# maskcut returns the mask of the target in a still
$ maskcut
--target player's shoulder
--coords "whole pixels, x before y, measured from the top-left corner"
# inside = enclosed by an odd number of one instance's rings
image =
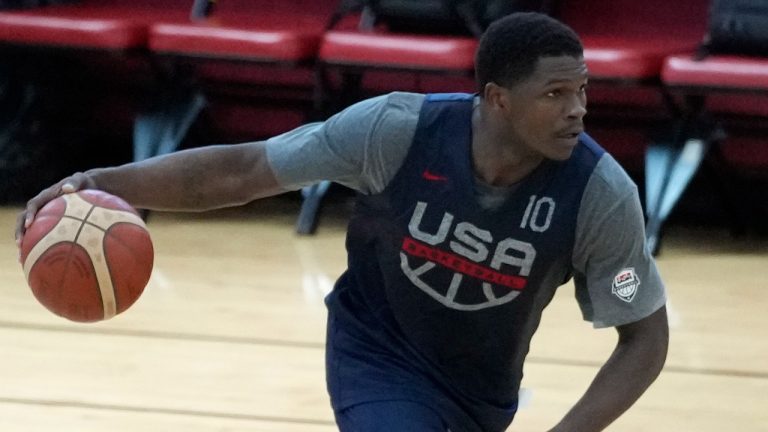
[[[427,95],[419,93],[397,91],[373,97],[357,104],[359,106],[374,106],[379,108],[399,110],[409,112],[418,113]]]
[[[585,136],[581,141],[585,150],[594,160],[593,166],[587,186],[586,194],[609,199],[614,198],[621,199],[635,192],[637,188],[634,182],[615,158],[598,144],[591,137]]]
[[[387,94],[383,96],[389,104],[399,106],[420,106],[424,100],[427,96],[426,94],[409,92],[400,91],[396,91]]]
[[[390,114],[395,117],[414,119],[418,117],[426,96],[425,94],[405,92],[393,92],[384,96],[385,109]]]
[[[404,92],[392,92],[386,94],[373,97],[356,103],[344,110],[336,119],[345,122],[351,121],[358,125],[371,125],[371,127],[388,129],[393,125],[415,123],[418,118],[425,96],[424,94]]]

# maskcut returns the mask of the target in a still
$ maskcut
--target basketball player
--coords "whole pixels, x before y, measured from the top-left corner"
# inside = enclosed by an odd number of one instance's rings
[[[441,431],[466,432],[506,430],[515,415],[524,359],[541,315],[558,287],[573,277],[582,314],[597,327],[615,327],[619,334],[617,346],[586,392],[551,431],[585,432],[600,431],[627,410],[656,378],[665,362],[668,340],[664,287],[644,241],[643,218],[636,188],[617,162],[583,131],[588,74],[580,41],[571,29],[543,14],[513,14],[495,22],[481,39],[476,58],[478,95],[395,93],[363,101],[321,123],[310,124],[263,142],[192,149],[114,168],[95,169],[68,177],[31,200],[19,218],[17,240],[42,205],[62,193],[93,187],[121,196],[138,208],[197,211],[236,205],[329,179],[360,191],[348,231],[349,267],[328,297],[327,383],[337,422],[342,431]]]

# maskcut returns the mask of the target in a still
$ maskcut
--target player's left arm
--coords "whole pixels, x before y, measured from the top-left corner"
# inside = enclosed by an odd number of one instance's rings
[[[612,354],[600,370],[583,396],[552,431],[585,432],[601,431],[633,405],[658,376],[666,360],[669,338],[666,308],[666,292],[652,256],[646,245],[643,214],[636,187],[614,159],[606,154],[598,164],[584,194],[579,212],[573,259],[576,294],[585,319],[591,321],[595,327],[614,327],[618,333],[618,341]]]
[[[668,343],[668,330],[666,308],[662,307],[651,315],[633,323],[617,326],[618,342],[611,356],[600,370],[583,396],[551,432],[580,432],[601,431],[632,406],[659,375],[666,359]]]

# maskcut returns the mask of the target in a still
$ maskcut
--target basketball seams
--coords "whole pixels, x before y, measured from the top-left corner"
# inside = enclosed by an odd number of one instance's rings
[[[146,229],[146,225],[142,219],[136,214],[129,210],[119,209],[112,209],[100,206],[98,203],[92,203],[84,199],[77,194],[64,195],[70,201],[79,201],[78,204],[82,205],[91,206],[86,216],[82,220],[86,223],[102,230],[106,230],[113,224],[120,222],[132,223]],[[92,215],[109,221],[106,227],[102,226],[98,222],[91,220]],[[64,215],[66,217],[78,217],[72,216],[66,209]],[[94,215],[94,210],[97,213]]]
[[[67,214],[61,216],[61,218],[65,218],[75,220],[77,221],[105,231],[109,229],[113,225],[121,223],[126,223],[139,226],[140,227],[146,229],[146,226],[140,218],[127,211],[101,208],[96,207],[101,211],[110,212],[114,212],[115,215],[122,216],[115,219],[117,221],[111,223],[111,225],[105,228],[98,224],[89,220],[85,220],[78,216],[67,215]],[[45,217],[51,217],[50,215]]]
[[[83,235],[77,239],[76,243],[85,249],[90,257],[91,265],[98,283],[97,283],[102,301],[104,317],[104,319],[108,319],[116,315],[116,305],[114,289],[104,249],[105,232],[102,230],[89,225],[84,224]]]
[[[84,247],[91,257],[92,265],[96,276],[104,310],[104,319],[109,319],[115,316],[118,310],[117,297],[114,282],[107,257],[106,240],[110,230],[117,225],[126,223],[146,229],[144,222],[136,214],[124,210],[108,209],[89,202],[78,196],[83,202],[93,206],[86,216],[83,229],[95,231],[86,239],[78,239],[77,243]],[[107,221],[103,226],[101,221]]]
[[[112,318],[116,313],[117,308],[113,284],[107,263],[104,248],[104,238],[108,229],[88,220],[95,213],[111,213],[113,217],[121,223],[126,222],[144,227],[144,223],[138,216],[126,211],[99,208],[74,194],[63,196],[67,204],[60,220],[53,226],[49,232],[66,227],[68,235],[64,241],[53,236],[45,236],[31,249],[24,262],[24,269],[28,282],[31,270],[45,252],[57,244],[70,242],[84,248],[91,257],[92,265],[98,284],[104,311],[104,319]],[[90,232],[90,228],[97,234],[86,239],[82,238],[83,231]],[[92,239],[97,240],[92,246],[87,243]],[[87,205],[88,210],[84,210]],[[137,218],[140,223],[136,223]],[[85,215],[81,216],[84,211]]]
[[[77,217],[73,217],[71,218],[77,219],[80,224],[80,226],[75,237],[74,241],[77,242],[85,226],[87,220],[90,215],[94,210],[94,206],[91,206],[91,207],[86,214],[82,219],[78,219]],[[65,217],[68,216],[65,211]]]
[[[112,274],[109,270],[108,254],[106,250],[107,241],[105,240],[109,237],[118,244],[125,247],[129,246],[118,237],[110,236],[110,232],[119,227],[125,225],[135,225],[146,232],[146,226],[142,219],[137,215],[127,210],[109,209],[101,207],[97,207],[93,215],[101,220],[109,220],[105,227],[96,222],[89,219],[86,223],[102,231],[103,235],[100,242],[103,260],[103,265],[100,265],[97,274],[104,278],[104,282],[99,277],[99,286],[102,292],[102,298],[104,301],[105,320],[117,314],[120,309],[118,304],[119,300],[117,293],[115,291],[115,282]]]
[[[126,297],[126,293],[134,292],[138,289],[142,291],[148,282],[151,275],[152,265],[152,260],[145,262],[140,258],[144,256],[153,256],[154,252],[148,232],[138,225],[131,223],[120,222],[112,224],[105,233],[103,245],[107,263],[109,267],[115,258],[120,255],[119,251],[122,251],[123,256],[130,256],[131,262],[126,264],[125,258],[117,258],[121,262],[131,269],[132,278],[116,278],[121,272],[110,272],[109,275],[115,288],[115,300],[117,313],[121,313],[122,309],[130,307],[137,298],[130,296]],[[144,237],[146,242],[138,242],[134,240],[140,236]],[[126,235],[130,241],[126,240]]]
[[[71,237],[61,241],[61,237],[45,236],[36,243],[29,252],[24,262],[23,268],[28,280],[29,280],[29,274],[33,267],[47,250],[57,244],[68,242],[75,243],[76,230],[72,230],[75,234]],[[56,223],[50,231],[61,230],[61,227],[66,227],[67,224],[72,225],[76,223],[74,220],[62,218],[58,223]]]
[[[64,216],[79,220],[80,226],[73,241],[84,249],[90,258],[90,266],[96,279],[103,310],[103,319],[109,319],[116,315],[116,306],[114,289],[103,251],[104,236],[104,228],[94,230],[95,236],[87,236],[93,224],[88,222],[91,217],[97,210],[96,205],[85,200],[77,194],[65,195],[67,203]],[[82,219],[71,212],[76,214],[85,207],[89,207]],[[66,271],[70,271],[68,266]],[[86,235],[82,236],[85,231]]]
[[[87,205],[91,206],[84,219],[82,229],[93,228],[95,237],[81,240],[79,238],[75,241],[87,250],[88,254],[92,257],[91,262],[98,284],[104,312],[104,319],[110,319],[117,314],[118,307],[114,284],[107,259],[107,254],[105,248],[106,244],[105,240],[109,230],[116,224],[127,223],[146,229],[144,222],[135,214],[127,210],[109,209],[102,207],[97,203],[92,203],[75,194],[71,199],[80,201],[82,205]],[[107,221],[106,226],[99,224],[103,221]]]
[[[81,222],[75,218],[61,218],[58,223],[52,227],[49,233],[58,230],[59,237],[46,235],[37,242],[29,253],[24,263],[24,269],[28,282],[31,283],[31,279],[36,265],[52,257],[49,253],[64,245],[66,249],[60,252],[64,254],[65,264],[62,266],[64,271],[60,275],[57,282],[53,285],[54,289],[60,289],[62,284],[69,276],[70,272],[76,272],[78,265],[89,265],[89,263],[77,258],[72,248],[79,246],[76,240],[80,232]],[[66,235],[65,240],[60,239],[64,232]]]
[[[81,197],[82,192],[62,195],[59,201],[51,201],[52,207],[46,212],[44,206],[36,219],[37,227],[28,233],[28,246],[22,245],[24,271],[30,284],[37,278],[32,274],[38,263],[45,263],[48,251],[58,249],[62,252],[58,279],[66,280],[71,271],[89,275],[90,280],[98,286],[88,288],[94,302],[90,309],[92,313],[103,313],[97,320],[105,320],[113,317],[119,313],[118,301],[127,301],[126,307],[130,306],[137,291],[133,288],[128,288],[127,295],[115,290],[125,284],[113,272],[130,271],[135,264],[126,263],[127,267],[119,271],[110,267],[135,254],[152,256],[152,247],[145,223],[134,210],[117,198],[108,199],[93,193]],[[134,252],[134,244],[124,237],[141,236],[142,231],[145,236],[144,242],[149,242],[149,248],[141,247]],[[123,249],[117,262],[109,258],[115,245]],[[69,291],[63,292],[65,282],[60,281],[57,285],[49,285],[62,295],[69,296]],[[151,257],[148,262],[141,260],[141,267],[152,266]],[[65,317],[78,321],[75,315],[64,313]],[[42,223],[49,217],[59,219]],[[61,314],[50,307],[45,301],[44,305],[56,313]],[[131,282],[130,286],[138,285],[142,282]],[[97,291],[100,297],[95,297]]]

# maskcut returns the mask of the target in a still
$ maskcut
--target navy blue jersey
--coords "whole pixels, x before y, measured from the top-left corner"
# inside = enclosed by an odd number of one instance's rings
[[[381,194],[359,196],[347,233],[348,269],[326,300],[329,310],[327,362],[329,388],[335,409],[366,401],[399,399],[423,402],[438,410],[454,431],[503,431],[515,414],[524,358],[543,311],[558,286],[570,279],[578,210],[587,182],[604,151],[584,133],[567,161],[546,161],[519,183],[503,204],[490,210],[478,204],[471,155],[473,97],[465,94],[428,95],[421,110],[414,140],[402,167]]]

